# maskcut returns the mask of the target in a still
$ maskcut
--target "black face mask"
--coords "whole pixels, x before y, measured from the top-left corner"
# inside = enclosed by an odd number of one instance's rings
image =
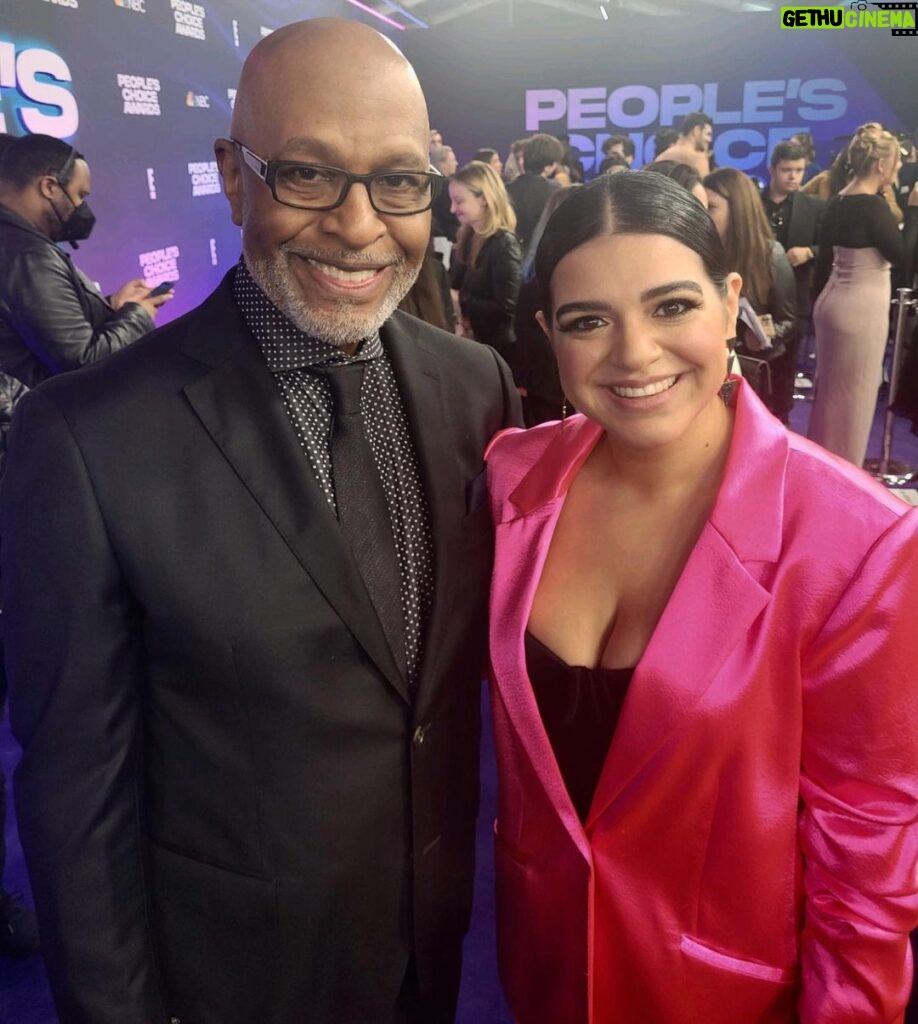
[[[75,205],[63,185],[61,185],[62,191],[74,209],[66,219],[61,217],[53,202],[49,199],[50,204],[59,222],[60,226],[53,240],[59,242],[66,241],[70,243],[74,249],[78,248],[77,242],[87,239],[90,235],[96,222],[96,218],[87,201],[83,201],[79,206]]]

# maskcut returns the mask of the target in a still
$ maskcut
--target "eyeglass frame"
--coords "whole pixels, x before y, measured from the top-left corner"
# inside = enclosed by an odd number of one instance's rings
[[[375,212],[383,216],[413,216],[430,210],[447,177],[430,163],[428,172],[396,168],[364,174],[355,174],[338,167],[305,161],[277,160],[265,160],[230,135],[229,141],[240,150],[245,164],[269,187],[274,201],[289,208],[318,212],[326,212],[339,208],[345,201],[354,183],[364,184],[371,205]],[[332,171],[345,177],[341,193],[334,204],[322,206],[303,206],[290,203],[278,198],[276,188],[276,176],[281,167],[313,167],[319,170]],[[373,180],[394,174],[412,174],[426,177],[430,180],[431,192],[429,205],[417,210],[405,211],[381,210],[375,203],[371,188]]]

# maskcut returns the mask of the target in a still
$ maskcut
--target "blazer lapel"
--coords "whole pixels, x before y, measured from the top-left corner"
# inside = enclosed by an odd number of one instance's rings
[[[546,793],[572,839],[587,861],[591,859],[588,840],[559,770],[528,677],[525,650],[525,634],[535,594],[570,481],[602,434],[600,428],[579,416],[567,421],[510,496],[510,517],[497,524],[496,558],[492,588],[491,656],[496,689],[513,729]],[[522,514],[513,519],[513,506]]]
[[[586,824],[588,830],[673,733],[690,725],[697,706],[735,646],[740,643],[768,601],[768,592],[752,577],[710,523],[705,526],[633,676],[619,722],[596,790]]]
[[[690,725],[697,706],[734,648],[739,645],[769,601],[770,594],[759,582],[754,567],[775,561],[780,553],[783,512],[783,483],[788,447],[785,429],[765,411],[744,381],[740,382],[731,448],[717,500],[635,672],[586,823],[588,830],[675,731]],[[774,494],[775,500],[771,508],[762,500]]]
[[[282,403],[280,392],[232,298],[228,278],[202,309],[202,316],[190,322],[184,352],[209,366],[210,370],[184,387],[184,392],[198,418],[299,562],[391,685],[408,702],[408,687],[398,670],[350,550],[300,448]],[[192,333],[199,322],[201,333]]]
[[[466,509],[465,495],[454,452],[455,427],[450,403],[444,390],[437,359],[426,341],[420,337],[414,321],[396,317],[389,320],[381,332],[384,345],[391,358],[408,418],[411,434],[418,456],[422,483],[428,502],[435,563],[435,586],[425,639],[417,701],[428,701],[431,695],[423,686],[424,680],[435,679],[446,646],[455,594],[461,583],[458,575],[460,568],[455,553],[460,547],[462,522]]]
[[[783,509],[783,479],[788,447],[784,430],[740,381],[731,449],[717,501],[635,672],[585,826],[587,833],[673,732],[690,724],[696,707],[732,650],[740,643],[770,598],[749,566],[774,561],[780,552]],[[562,780],[528,680],[523,639],[535,592],[569,484],[600,436],[601,428],[576,416],[555,437],[510,495],[510,516],[498,525],[498,549],[492,605],[501,613],[492,623],[492,655],[499,694],[513,727],[547,793],[580,851],[589,858],[589,843]],[[774,507],[762,507],[762,495],[775,495]],[[512,518],[514,505],[520,518]]]

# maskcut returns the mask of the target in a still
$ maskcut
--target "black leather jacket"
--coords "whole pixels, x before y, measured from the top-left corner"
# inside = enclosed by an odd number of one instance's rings
[[[512,365],[514,338],[513,322],[521,280],[522,255],[519,241],[514,233],[503,229],[485,240],[474,266],[466,265],[458,246],[453,248],[450,266],[450,283],[459,293],[460,309],[470,320],[476,339],[491,345]]]
[[[136,303],[126,303],[116,312],[98,290],[54,243],[9,209],[0,205],[0,369],[31,387],[52,375],[96,361],[129,344],[154,328],[153,320],[144,308]]]

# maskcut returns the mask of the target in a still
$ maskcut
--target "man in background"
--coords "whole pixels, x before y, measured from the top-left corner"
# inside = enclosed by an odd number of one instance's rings
[[[551,194],[560,185],[550,180],[550,176],[558,166],[564,154],[563,144],[557,139],[545,133],[537,133],[526,141],[523,148],[523,173],[507,185],[507,190],[517,216],[516,232],[525,250],[534,229]]]
[[[703,179],[710,171],[710,153],[713,141],[713,121],[709,116],[701,112],[695,112],[685,116],[680,126],[678,139],[654,158],[658,160],[670,160],[692,166]]]
[[[627,168],[632,167],[636,152],[636,148],[632,139],[625,135],[617,134],[609,137],[602,145],[602,151],[606,159],[616,154],[623,159]],[[608,169],[603,161],[598,173],[603,173]]]
[[[214,144],[233,221],[242,229],[243,258],[202,306],[99,366],[48,381],[23,399],[14,424],[0,503],[3,603],[13,729],[24,750],[17,777],[17,805],[50,981],[62,1024],[449,1024],[455,1016],[463,936],[469,922],[478,788],[479,713],[492,543],[482,452],[495,431],[520,422],[519,400],[506,366],[491,348],[447,334],[395,310],[415,279],[429,242],[431,200],[440,178],[429,173],[427,111],[414,70],[390,41],[356,20],[316,19],[282,27],[257,44],[244,64],[229,135]]]
[[[432,209],[433,223],[433,237],[445,237],[451,243],[455,242],[459,226],[459,222],[451,210],[450,194],[445,186],[440,189],[435,197]],[[431,164],[447,179],[455,173],[458,167],[458,162],[453,148],[447,145],[440,144],[431,150]]]
[[[791,141],[783,141],[775,146],[770,157],[768,185],[760,192],[765,212],[777,240],[785,249],[788,261],[793,269],[796,283],[796,311],[798,328],[785,338],[785,352],[771,362],[773,411],[786,424],[792,407],[795,382],[798,365],[800,337],[805,335],[810,312],[810,289],[818,248],[818,238],[825,206],[824,200],[800,192],[807,162],[805,149]]]
[[[51,376],[96,361],[133,342],[153,328],[156,309],[173,296],[171,292],[156,297],[141,279],[128,281],[107,300],[58,246],[66,240],[75,248],[90,235],[96,220],[88,202],[91,186],[90,165],[73,146],[47,135],[29,135],[15,140],[4,153],[0,183],[0,368],[30,387]]]

